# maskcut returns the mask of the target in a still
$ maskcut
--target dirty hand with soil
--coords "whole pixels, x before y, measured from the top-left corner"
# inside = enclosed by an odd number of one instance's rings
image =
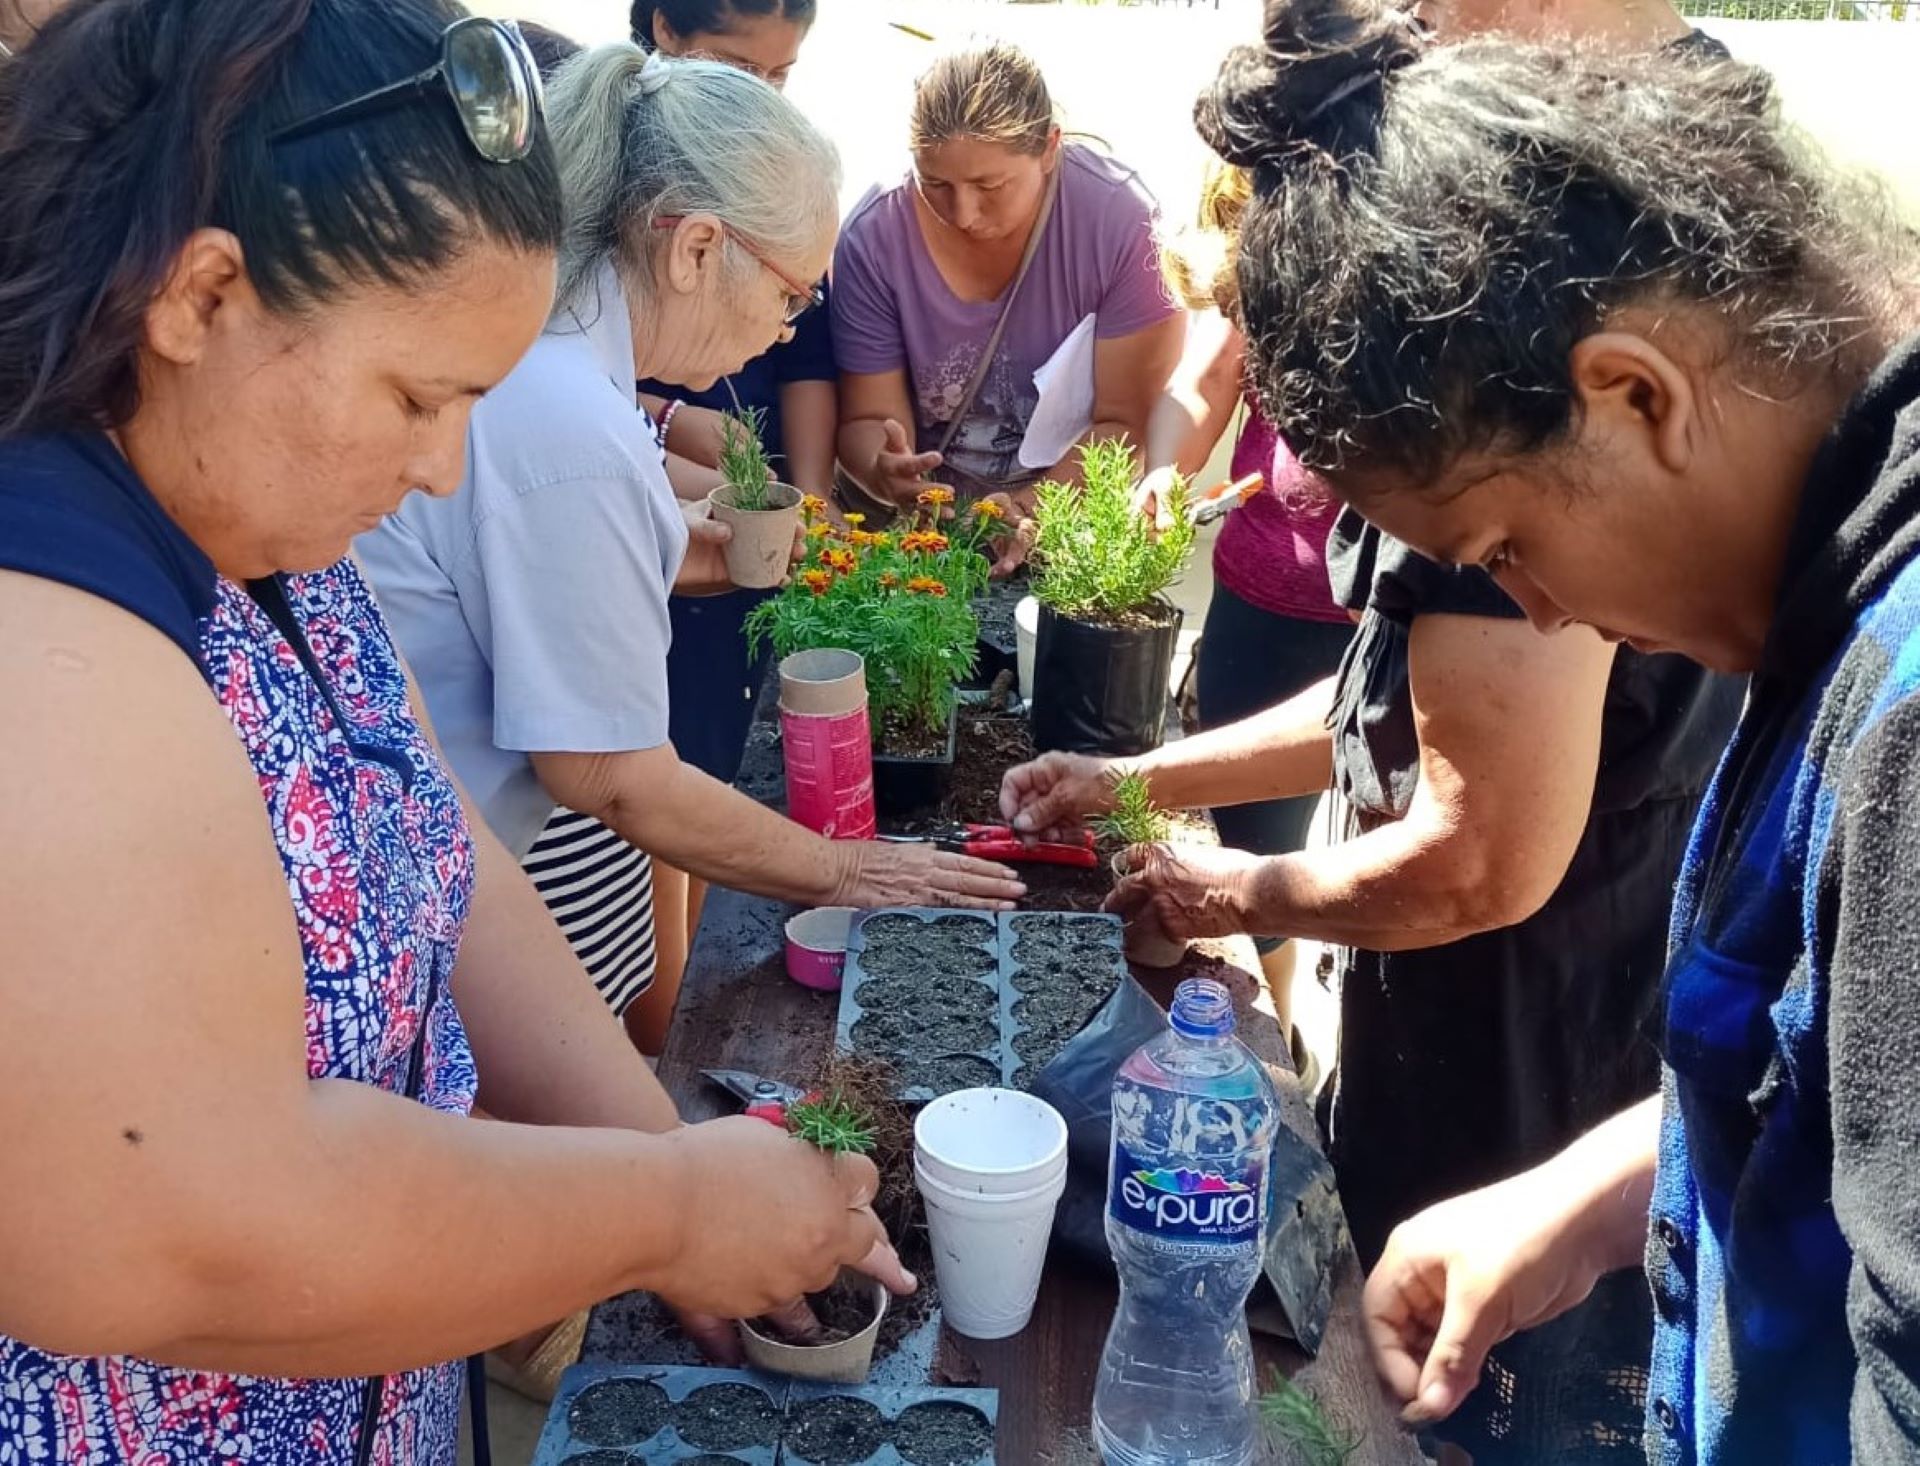
[[[734,1318],[780,1315],[799,1297],[828,1289],[845,1266],[866,1273],[903,1297],[917,1290],[917,1279],[902,1266],[871,1206],[880,1184],[874,1164],[861,1156],[846,1154],[830,1157],[758,1119],[735,1117],[685,1127],[668,1137],[677,1150],[664,1181],[679,1195],[681,1221],[672,1263],[647,1284],[679,1308]]]
[[[919,905],[970,907],[998,910],[1011,909],[1026,893],[1026,886],[1007,866],[928,846],[865,841],[836,841],[831,848],[842,863],[829,904],[867,909]]]
[[[1023,836],[1038,840],[1050,840],[1081,831],[1091,817],[1111,811],[1113,803],[1114,775],[1130,770],[1129,760],[1055,751],[1009,769],[1003,778],[1000,794],[1000,814]]]
[[[1270,862],[1260,856],[1221,847],[1157,844],[1131,846],[1123,855],[1123,875],[1102,906],[1131,925],[1146,919],[1175,941],[1243,934],[1288,935],[1258,930],[1256,885]]]

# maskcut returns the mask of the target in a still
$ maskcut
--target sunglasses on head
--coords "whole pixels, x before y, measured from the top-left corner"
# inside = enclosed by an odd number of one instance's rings
[[[275,145],[313,135],[412,101],[439,86],[450,99],[470,143],[483,159],[502,164],[521,161],[532,149],[544,103],[538,66],[514,22],[467,16],[450,24],[442,34],[440,59],[424,71],[327,108],[276,131],[269,140]]]

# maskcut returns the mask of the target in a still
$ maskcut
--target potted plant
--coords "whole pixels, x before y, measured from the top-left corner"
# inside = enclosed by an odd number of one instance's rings
[[[802,501],[808,549],[799,569],[779,595],[755,608],[746,623],[753,650],[767,639],[781,659],[797,651],[830,648],[855,652],[864,661],[872,742],[875,804],[882,814],[897,816],[937,802],[952,768],[957,687],[974,665],[978,627],[969,601],[985,586],[990,566],[980,548],[997,527],[1000,507],[983,501],[944,523],[939,517],[952,502],[952,490],[936,488],[923,493],[920,507],[888,532],[869,532],[860,514],[848,514],[844,527],[829,522],[819,499]]]
[[[1111,773],[1111,809],[1093,821],[1095,832],[1104,841],[1118,846],[1109,859],[1116,877],[1126,875],[1125,856],[1131,847],[1164,842],[1172,836],[1172,821],[1152,800],[1148,780],[1141,773],[1117,771]],[[1186,942],[1168,937],[1150,916],[1129,921],[1126,931],[1126,956],[1133,961],[1153,969],[1176,966],[1186,955]]]
[[[889,1303],[885,1285],[847,1269],[830,1289],[807,1299],[818,1327],[817,1337],[800,1343],[774,1338],[761,1320],[742,1320],[739,1326],[744,1350],[751,1365],[769,1372],[832,1383],[861,1384],[869,1375],[880,1327]],[[871,1153],[876,1143],[873,1120],[838,1090],[813,1094],[787,1107],[787,1130],[829,1155]]]
[[[797,488],[775,481],[761,438],[765,412],[752,408],[722,416],[723,446],[718,467],[725,482],[707,496],[713,516],[730,527],[732,536],[723,549],[728,577],[737,587],[765,589],[780,585],[787,575],[802,496]]]
[[[1159,746],[1162,737],[1171,666],[1182,615],[1162,594],[1185,569],[1195,543],[1185,481],[1176,475],[1164,500],[1166,523],[1161,527],[1133,504],[1134,455],[1124,442],[1109,439],[1082,448],[1083,486],[1043,483],[1037,494],[1033,592],[1040,604],[1031,703],[1036,747],[1105,754],[1137,754]]]

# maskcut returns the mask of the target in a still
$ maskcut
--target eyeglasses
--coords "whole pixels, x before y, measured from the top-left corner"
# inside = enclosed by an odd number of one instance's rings
[[[782,322],[790,327],[809,310],[824,303],[824,292],[820,285],[807,286],[800,283],[774,263],[764,252],[738,231],[721,221],[721,229],[758,263],[787,287],[788,295]],[[684,215],[667,215],[654,219],[653,229],[672,229],[684,221]]]
[[[483,159],[503,164],[521,161],[532,150],[543,105],[543,92],[537,65],[515,23],[480,17],[465,17],[450,24],[442,34],[440,60],[422,72],[325,109],[275,132],[269,140],[274,144],[310,136],[385,109],[406,104],[440,83],[448,94],[470,143]]]

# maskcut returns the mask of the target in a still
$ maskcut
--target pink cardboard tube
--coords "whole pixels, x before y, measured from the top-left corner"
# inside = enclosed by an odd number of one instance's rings
[[[872,782],[871,745],[862,659],[850,651],[823,649],[794,653],[781,662],[781,719],[789,816],[808,828],[835,839],[871,839],[877,831]]]

